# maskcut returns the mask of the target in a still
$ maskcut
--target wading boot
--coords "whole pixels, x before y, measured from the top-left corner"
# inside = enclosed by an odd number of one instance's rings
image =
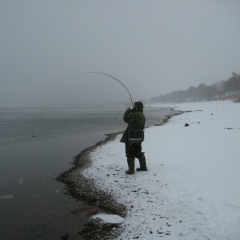
[[[136,171],[147,171],[146,161],[145,157],[144,152],[141,152],[139,159],[140,168],[137,168]]]
[[[135,158],[127,158],[127,159],[129,170],[126,171],[126,174],[135,174]]]

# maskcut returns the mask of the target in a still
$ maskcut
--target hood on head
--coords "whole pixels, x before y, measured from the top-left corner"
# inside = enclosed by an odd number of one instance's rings
[[[134,102],[134,108],[137,110],[141,110],[139,111],[143,110],[144,107],[142,102],[140,101],[136,102]]]

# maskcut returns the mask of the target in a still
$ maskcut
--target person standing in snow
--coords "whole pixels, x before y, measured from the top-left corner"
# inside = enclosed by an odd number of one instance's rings
[[[145,117],[143,111],[143,103],[140,101],[134,103],[134,106],[132,110],[129,107],[125,112],[123,118],[124,122],[128,123],[126,130],[125,130],[121,139],[120,142],[125,143],[125,151],[127,159],[129,170],[126,171],[126,174],[133,174],[135,173],[135,158],[138,158],[139,160],[140,167],[136,169],[136,171],[147,171],[146,161],[144,153],[142,150],[141,142],[135,143],[129,143],[128,136],[129,129],[130,130],[136,130],[138,129],[143,130],[145,126]]]

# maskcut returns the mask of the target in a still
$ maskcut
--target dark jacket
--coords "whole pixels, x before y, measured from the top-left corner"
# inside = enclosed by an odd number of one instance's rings
[[[134,107],[132,111],[129,109],[126,110],[123,117],[124,122],[128,123],[128,125],[126,129],[123,134],[122,138],[121,138],[120,142],[127,143],[128,143],[128,131],[130,130],[134,130],[139,129],[143,130],[145,126],[145,117],[143,113],[143,106],[142,102],[135,102],[134,105]]]

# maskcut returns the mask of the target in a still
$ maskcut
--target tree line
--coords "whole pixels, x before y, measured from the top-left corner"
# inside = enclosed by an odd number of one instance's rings
[[[218,82],[208,86],[204,84],[200,84],[196,87],[191,86],[186,90],[180,91],[176,91],[155,97],[150,98],[150,103],[159,103],[176,102],[174,103],[193,101],[207,101],[223,99],[235,95],[239,94],[240,96],[240,74],[237,74],[233,72],[231,77],[227,80]]]

